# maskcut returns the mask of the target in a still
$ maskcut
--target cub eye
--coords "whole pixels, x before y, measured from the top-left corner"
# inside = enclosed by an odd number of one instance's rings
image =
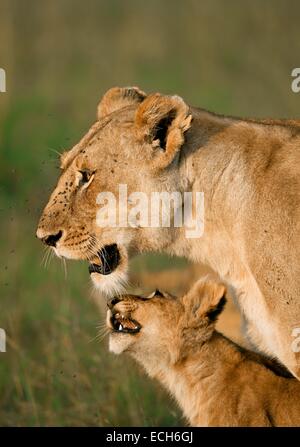
[[[156,294],[154,296],[164,297],[164,295],[160,290],[156,289],[154,293]]]
[[[81,175],[81,179],[79,181],[79,186],[81,186],[85,185],[90,182],[94,174],[87,170],[81,170],[83,171],[79,171]]]

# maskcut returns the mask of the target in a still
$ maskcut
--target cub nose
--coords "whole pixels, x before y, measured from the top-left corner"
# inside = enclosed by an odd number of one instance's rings
[[[49,246],[55,247],[57,242],[58,242],[62,235],[62,231],[60,230],[58,233],[45,236],[41,238],[42,242]]]

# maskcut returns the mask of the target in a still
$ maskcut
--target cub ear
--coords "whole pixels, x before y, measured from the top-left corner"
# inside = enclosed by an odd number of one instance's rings
[[[198,321],[207,317],[210,322],[215,322],[220,314],[223,310],[226,303],[226,287],[223,283],[216,280],[212,276],[208,276],[196,282],[196,283],[187,294],[183,297],[182,301],[185,309],[185,312],[190,321]]]
[[[98,106],[97,111],[97,116],[98,120],[106,116],[115,111],[125,107],[136,103],[140,103],[146,98],[146,94],[141,90],[137,87],[125,87],[127,88],[114,87],[107,91],[101,100]]]
[[[157,93],[148,96],[138,108],[136,114],[135,120],[136,124],[138,138],[143,141],[150,142],[156,150],[155,158],[155,162],[158,167],[163,168],[169,165],[173,160],[184,142],[184,133],[188,130],[191,125],[192,116],[189,112],[189,108],[180,96],[164,96]]]

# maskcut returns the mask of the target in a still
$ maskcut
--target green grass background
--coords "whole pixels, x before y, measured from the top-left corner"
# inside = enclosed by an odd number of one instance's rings
[[[8,338],[7,353],[0,353],[0,425],[8,426],[15,425],[176,425],[184,423],[177,408],[160,387],[151,381],[126,357],[115,357],[107,352],[107,341],[96,341],[97,327],[103,320],[90,297],[91,290],[86,264],[69,263],[67,279],[58,259],[53,259],[47,268],[42,265],[43,247],[35,238],[36,221],[58,176],[56,152],[71,147],[86,130],[94,119],[97,103],[103,93],[112,86],[138,85],[146,91],[157,91],[182,95],[187,102],[225,114],[262,117],[299,117],[300,95],[291,92],[291,69],[300,65],[299,1],[273,0],[205,0],[95,1],[64,0],[42,1],[0,0],[0,66],[7,72],[7,93],[0,96],[0,327],[6,330]],[[145,269],[165,268],[170,261],[154,256],[135,261],[134,267],[140,265]]]

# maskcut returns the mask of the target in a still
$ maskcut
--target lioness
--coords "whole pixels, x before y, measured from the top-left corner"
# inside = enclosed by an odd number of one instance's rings
[[[224,285],[209,278],[205,278],[198,281],[186,295],[179,299],[158,291],[148,298],[131,295],[125,295],[110,301],[107,316],[107,325],[110,331],[109,342],[110,351],[119,354],[125,351],[135,358],[145,369],[150,376],[158,379],[171,393],[176,399],[189,423],[194,426],[300,426],[300,382],[294,378],[286,378],[271,370],[263,357],[242,348],[215,330],[215,323],[226,302]]]
[[[108,294],[120,291],[127,278],[128,258],[137,253],[161,250],[172,255],[184,256],[195,262],[203,262],[211,266],[232,289],[245,320],[248,334],[257,348],[285,364],[296,377],[300,378],[300,355],[295,335],[300,324],[300,246],[299,242],[300,192],[300,121],[286,120],[246,120],[221,116],[188,106],[180,97],[157,94],[147,95],[137,88],[113,88],[106,93],[98,107],[97,121],[79,143],[61,156],[61,175],[39,222],[37,236],[55,250],[57,256],[90,261],[89,271],[96,286]],[[118,203],[119,185],[126,183],[129,193],[140,191],[148,196],[153,192],[203,192],[205,205],[204,234],[198,238],[186,238],[185,227],[108,226],[104,228],[97,225],[96,217],[99,206],[96,202],[98,193],[104,191],[112,192]]]

